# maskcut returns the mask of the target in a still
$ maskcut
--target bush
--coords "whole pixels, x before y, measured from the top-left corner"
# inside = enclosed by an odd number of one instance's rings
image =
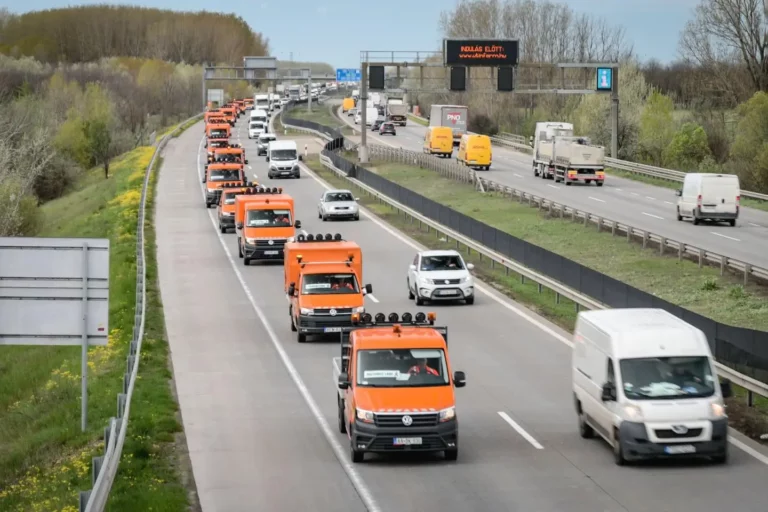
[[[498,124],[488,116],[484,114],[471,115],[468,122],[468,129],[469,131],[490,136],[496,135],[499,131]]]

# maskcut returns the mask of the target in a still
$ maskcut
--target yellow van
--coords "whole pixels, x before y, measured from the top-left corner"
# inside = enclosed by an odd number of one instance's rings
[[[460,162],[468,166],[479,169],[489,170],[492,160],[491,140],[487,135],[471,134],[464,134],[461,139],[457,159]]]
[[[355,102],[353,98],[349,97],[348,98],[344,98],[342,108],[342,112],[345,113],[351,109],[355,107]]]
[[[453,135],[452,128],[444,126],[430,126],[427,130],[424,141],[423,148],[423,152],[426,153],[450,158],[453,151]]]

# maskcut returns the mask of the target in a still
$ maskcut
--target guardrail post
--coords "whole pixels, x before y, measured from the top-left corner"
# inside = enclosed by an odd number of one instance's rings
[[[85,512],[92,490],[86,491],[80,491],[79,496],[79,507],[78,505],[79,512]]]
[[[92,485],[95,485],[98,477],[101,470],[104,459],[104,456],[98,456],[92,458]]]
[[[678,257],[679,261],[682,261],[683,257],[684,249],[684,245],[682,242],[678,242]]]
[[[642,230],[642,248],[645,249],[647,245],[648,239],[648,232],[644,230],[643,232]]]
[[[720,261],[720,275],[723,276],[725,271],[726,262],[726,258],[725,256],[721,256]]]
[[[631,226],[627,226],[627,241],[628,243],[631,242],[632,238],[632,233],[633,229]]]
[[[611,232],[612,236],[615,236],[616,230],[617,221],[611,221]]]
[[[698,264],[699,268],[702,268],[703,264],[704,252],[704,250],[700,248],[698,248]]]
[[[603,218],[602,217],[598,217],[597,220],[597,231],[600,232],[602,231],[603,222]]]
[[[123,418],[124,410],[125,410],[126,400],[127,395],[123,393],[119,393],[117,397],[117,417],[119,418]]]
[[[659,252],[661,256],[662,254],[663,256],[666,243],[666,239],[665,237],[661,237],[660,240]]]
[[[743,282],[745,286],[748,284],[748,277],[752,270],[752,265],[745,263],[744,274],[744,280]]]
[[[560,301],[561,297],[559,292],[555,292],[555,300],[556,304],[560,305]]]

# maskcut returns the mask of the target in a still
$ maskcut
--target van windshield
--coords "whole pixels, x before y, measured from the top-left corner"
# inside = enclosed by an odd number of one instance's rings
[[[225,138],[229,135],[227,135],[227,131],[224,129],[214,129],[210,131],[210,138]]]
[[[253,129],[263,129],[264,127],[264,123],[260,122],[253,122],[250,124],[250,128]]]
[[[260,209],[258,210],[248,210],[246,225],[248,227],[289,227],[292,225],[291,214],[290,210],[284,209],[275,210],[271,209]]]
[[[669,357],[624,359],[620,361],[620,369],[624,392],[627,398],[637,400],[651,400],[705,397],[712,396],[715,392],[714,378],[708,357],[702,356],[694,357]]]
[[[210,170],[209,181],[240,181],[240,170]]]
[[[355,274],[348,274],[310,274],[303,277],[302,284],[302,295],[308,295],[345,294],[359,294],[359,289]]]
[[[449,385],[449,380],[444,351],[440,349],[415,349],[367,350],[359,350],[357,356],[357,385],[365,387],[427,387]]]
[[[297,159],[297,151],[294,149],[280,149],[271,151],[270,160],[279,161],[288,161]]]

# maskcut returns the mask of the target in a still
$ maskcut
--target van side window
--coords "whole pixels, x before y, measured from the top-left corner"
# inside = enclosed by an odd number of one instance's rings
[[[607,361],[607,380],[606,378],[607,383],[615,385],[615,376],[614,367],[612,359],[608,358]]]

